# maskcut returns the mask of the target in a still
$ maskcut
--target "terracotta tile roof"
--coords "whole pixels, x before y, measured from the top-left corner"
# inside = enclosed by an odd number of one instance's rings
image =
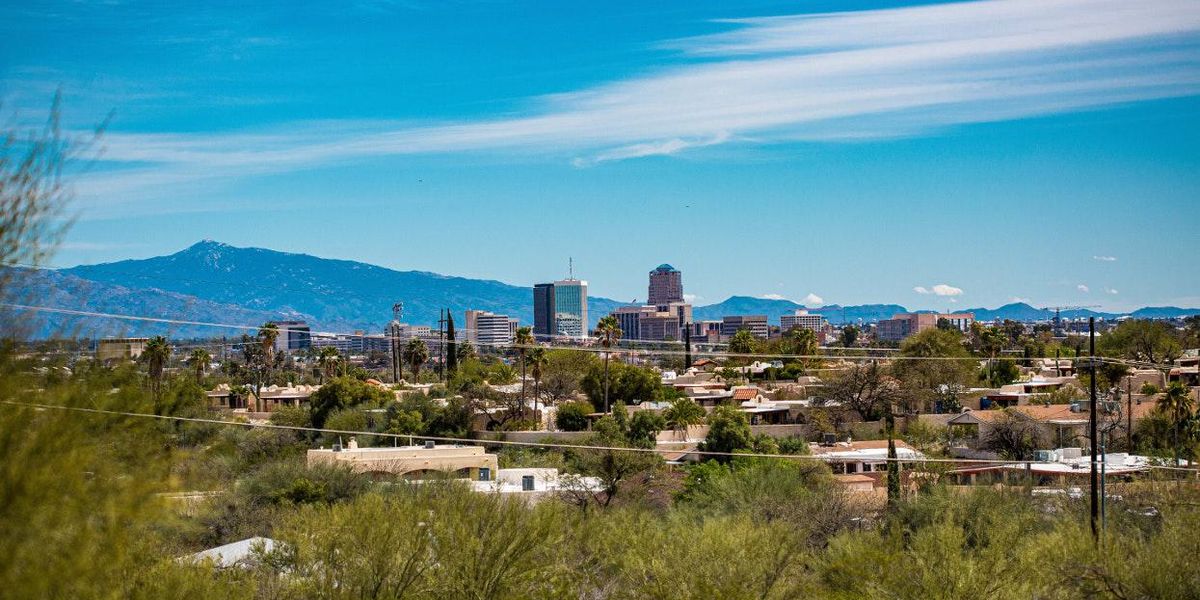
[[[756,388],[737,388],[733,390],[733,400],[737,401],[752,400],[758,396],[761,391]]]

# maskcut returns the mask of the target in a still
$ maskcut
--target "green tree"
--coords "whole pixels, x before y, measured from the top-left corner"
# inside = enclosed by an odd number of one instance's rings
[[[1120,357],[1152,363],[1169,363],[1180,355],[1181,347],[1172,327],[1164,322],[1140,319],[1130,319],[1121,322],[1116,328],[1099,337],[1097,345],[1099,354],[1107,356]]]
[[[943,386],[968,386],[975,378],[975,362],[963,343],[963,335],[956,329],[934,329],[922,331],[905,339],[900,346],[899,358],[894,362],[893,373],[907,387],[911,401],[906,408],[909,413],[928,411]]]
[[[321,375],[321,382],[324,383],[334,377],[338,366],[341,360],[341,356],[338,350],[331,346],[323,346],[320,350],[317,356],[317,362]]]
[[[558,429],[564,431],[582,431],[588,428],[588,415],[594,412],[594,407],[589,403],[585,401],[570,401],[559,404],[556,409],[556,413],[555,422]]]
[[[447,379],[451,378],[458,368],[458,351],[455,328],[452,313],[447,309],[447,317],[446,331],[447,341],[445,357],[446,362],[445,366]]]
[[[394,399],[393,394],[379,387],[364,382],[352,377],[338,377],[321,386],[309,399],[313,427],[322,428],[328,415],[334,411],[365,405],[380,407],[385,406]]]
[[[1181,434],[1185,434],[1194,428],[1189,427],[1195,416],[1195,404],[1187,387],[1179,382],[1172,382],[1158,399],[1157,406],[1163,413],[1171,415],[1172,421],[1172,431],[1175,463],[1177,464],[1183,453],[1180,444]]]
[[[846,325],[841,330],[841,337],[843,346],[848,347],[852,347],[856,344],[859,334],[859,329],[853,325]]]
[[[753,440],[748,419],[744,413],[729,405],[722,405],[715,408],[708,416],[709,430],[702,446],[703,451],[729,453],[753,449]],[[719,462],[729,462],[729,457],[719,457]]]
[[[685,433],[690,426],[703,424],[706,414],[704,408],[690,398],[682,397],[675,400],[663,412],[666,426],[681,434]]]
[[[627,438],[630,444],[635,447],[652,448],[656,446],[658,433],[667,428],[665,417],[655,412],[648,410],[640,410],[635,412],[629,420],[628,425]]]
[[[276,360],[275,345],[279,335],[278,326],[274,323],[268,322],[261,326],[256,335],[257,352],[253,356],[258,359],[256,364],[252,365],[256,374],[255,387],[256,411],[263,412],[265,407],[261,397],[261,391],[264,386],[270,384]]]
[[[477,353],[474,345],[469,341],[464,341],[457,346],[457,358],[460,363],[477,358]]]
[[[146,364],[151,390],[155,397],[160,396],[165,367],[173,350],[164,336],[155,336],[148,341],[141,355],[141,360]]]
[[[732,337],[728,344],[728,351],[733,354],[749,355],[755,353],[758,345],[758,341],[748,329],[739,329]],[[736,362],[743,363],[749,362],[749,359],[744,357],[737,357]]]
[[[595,331],[600,340],[601,345],[605,348],[604,357],[603,402],[604,412],[608,413],[610,409],[609,398],[609,370],[610,354],[609,349],[622,337],[622,331],[615,315],[607,315],[599,321]]]
[[[538,403],[541,396],[541,383],[544,370],[548,363],[547,352],[544,348],[539,347],[534,349],[529,355],[529,360],[531,364],[531,374],[534,381],[534,412],[536,413],[538,409]]]
[[[414,382],[418,380],[421,366],[429,359],[429,353],[428,348],[424,342],[418,338],[412,338],[405,346],[403,352],[403,357],[410,367],[413,373]]]
[[[203,380],[208,368],[211,364],[212,358],[208,351],[202,348],[195,348],[189,355],[189,362],[194,371],[197,384],[202,384]]]
[[[521,406],[520,411],[523,416],[526,406],[526,379],[527,372],[526,357],[530,349],[535,343],[531,328],[527,326],[517,328],[514,340],[514,344],[521,363]]]

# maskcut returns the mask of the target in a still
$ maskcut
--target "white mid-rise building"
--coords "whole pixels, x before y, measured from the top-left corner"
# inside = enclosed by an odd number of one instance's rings
[[[517,320],[505,315],[478,310],[469,310],[465,311],[466,319],[466,338],[477,346],[484,347],[507,346],[513,343]]]
[[[822,328],[823,320],[822,316],[818,314],[811,314],[807,310],[799,309],[790,314],[781,316],[781,331],[786,332],[798,327],[811,330],[815,332],[820,332]]]

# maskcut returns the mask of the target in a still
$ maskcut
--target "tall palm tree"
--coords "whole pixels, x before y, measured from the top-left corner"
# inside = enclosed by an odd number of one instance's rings
[[[335,375],[341,356],[337,349],[331,346],[326,346],[321,348],[317,357],[317,363],[321,373],[321,382],[324,383]]]
[[[156,336],[148,341],[141,355],[141,359],[146,363],[152,391],[156,399],[159,394],[166,364],[171,354],[171,347],[164,336]]]
[[[1177,465],[1180,458],[1179,433],[1183,423],[1192,416],[1195,410],[1195,404],[1187,387],[1179,382],[1173,382],[1167,388],[1157,402],[1159,409],[1172,415],[1173,444],[1175,448],[1174,458]]]
[[[418,379],[420,368],[429,358],[429,353],[426,345],[420,338],[413,338],[408,342],[403,351],[403,356],[405,360],[410,366],[413,372],[414,382]]]
[[[600,319],[596,328],[595,333],[599,337],[601,345],[606,349],[604,353],[604,384],[603,388],[604,410],[607,414],[609,410],[609,364],[610,354],[607,350],[610,349],[621,338],[622,332],[617,319],[615,315],[608,315]]]
[[[534,412],[537,412],[540,393],[540,382],[543,372],[543,368],[549,363],[545,349],[540,347],[532,350],[529,356],[529,360],[531,364],[531,374],[535,383],[534,396]]]
[[[514,345],[521,361],[521,413],[524,413],[526,405],[525,401],[526,395],[526,357],[529,347],[534,344],[534,339],[531,328],[528,325],[517,329],[514,339]]]
[[[212,358],[209,352],[202,348],[196,348],[189,354],[189,361],[195,373],[197,384],[201,384],[204,376],[207,370],[211,364]]]
[[[259,367],[260,376],[257,380],[256,391],[256,411],[261,412],[265,409],[261,397],[261,389],[265,382],[269,383],[272,374],[271,372],[275,359],[275,344],[279,335],[279,330],[277,324],[268,322],[259,328],[257,338],[261,352],[260,356],[262,363]]]

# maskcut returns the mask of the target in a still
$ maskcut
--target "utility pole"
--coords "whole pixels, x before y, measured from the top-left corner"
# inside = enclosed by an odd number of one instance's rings
[[[1131,387],[1132,385],[1132,373],[1127,376],[1127,415],[1127,451],[1132,454],[1134,452],[1133,441],[1133,419],[1132,412],[1133,403]]]
[[[1097,394],[1095,344],[1095,317],[1089,317],[1089,360],[1090,374],[1089,427],[1091,452],[1090,469],[1090,520],[1091,530],[1094,540],[1098,542],[1099,537],[1098,524],[1099,517],[1098,478],[1097,466],[1098,458],[1097,452],[1099,447],[1097,416]]]
[[[691,331],[690,323],[686,323],[683,332],[684,336],[685,352],[685,360],[684,371],[691,367],[692,362]]]

